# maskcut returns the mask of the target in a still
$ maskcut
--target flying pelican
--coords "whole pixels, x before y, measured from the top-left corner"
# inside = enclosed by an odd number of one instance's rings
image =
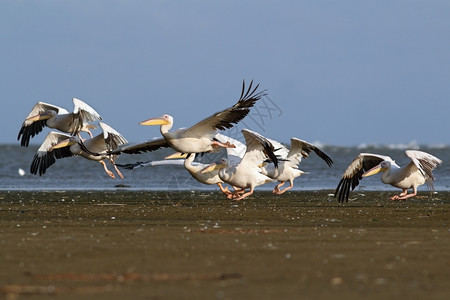
[[[240,98],[236,104],[231,107],[216,113],[192,126],[193,127],[179,129],[173,132],[168,131],[173,127],[173,117],[167,114],[158,118],[154,118],[138,123],[141,125],[161,125],[160,130],[163,138],[154,139],[132,145],[127,145],[111,153],[114,154],[124,153],[135,154],[147,151],[153,151],[163,147],[171,147],[176,151],[182,153],[199,153],[217,151],[219,147],[229,148],[234,146],[229,143],[223,143],[214,138],[218,130],[230,129],[248,114],[252,106],[265,95],[265,91],[257,92],[259,84],[252,90],[253,80],[246,91],[245,86],[244,80]]]
[[[215,169],[219,169],[219,177],[225,182],[239,189],[233,193],[233,199],[239,201],[249,196],[253,193],[255,187],[270,182],[275,181],[262,173],[261,165],[269,158],[274,164],[276,167],[278,164],[278,160],[274,153],[274,148],[269,140],[257,133],[244,128],[242,131],[246,142],[246,151],[242,158],[239,162],[228,159],[222,159],[220,164],[212,164],[201,172],[208,172]],[[249,188],[248,192],[244,191]]]
[[[49,167],[55,163],[56,159],[59,159],[78,155],[87,159],[100,162],[103,166],[105,171],[110,177],[115,178],[115,176],[112,171],[108,170],[104,159],[108,158],[114,167],[117,174],[123,179],[123,176],[114,164],[115,156],[113,155],[107,154],[107,150],[115,150],[118,146],[127,143],[126,139],[119,133],[109,126],[102,122],[98,122],[103,131],[104,132],[90,139],[83,141],[82,142],[78,136],[72,136],[65,134],[52,131],[47,136],[35,155],[30,168],[30,172],[33,174],[43,175]],[[104,153],[104,155],[92,155],[90,151]]]
[[[300,176],[306,173],[298,168],[298,166],[303,158],[307,158],[309,154],[313,151],[331,167],[333,163],[330,157],[315,146],[307,142],[294,137],[291,140],[291,145],[290,149],[278,142],[270,139],[269,140],[275,148],[275,153],[279,160],[278,169],[272,164],[265,165],[262,173],[280,182],[274,189],[273,194],[282,194],[293,187],[293,182],[295,178]],[[284,185],[286,181],[289,181],[290,185],[282,190],[279,189]]]
[[[76,98],[73,98],[74,108],[73,112],[69,113],[66,109],[50,104],[42,102],[37,102],[23,123],[17,138],[19,141],[21,138],[21,146],[28,147],[30,139],[42,131],[45,126],[74,135],[78,134],[80,131],[89,133],[90,137],[92,138],[91,128],[92,130],[96,126],[87,124],[87,122],[92,122],[103,119],[101,117],[94,109],[84,102]]]
[[[431,171],[443,162],[440,159],[422,151],[410,150],[406,150],[405,153],[412,161],[405,166],[400,167],[388,156],[366,153],[359,154],[348,167],[344,173],[336,189],[334,196],[338,196],[339,202],[347,202],[349,197],[350,187],[353,191],[362,178],[373,175],[379,172],[384,172],[381,176],[381,181],[386,184],[390,184],[395,187],[402,189],[401,193],[390,198],[390,200],[405,200],[417,194],[417,188],[427,182],[432,190],[434,178]],[[407,194],[410,187],[414,193]]]

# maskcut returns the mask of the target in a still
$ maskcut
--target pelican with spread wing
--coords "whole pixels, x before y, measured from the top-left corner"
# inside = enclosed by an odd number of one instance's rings
[[[253,88],[253,81],[246,90],[244,81],[243,85],[241,95],[237,103],[231,107],[216,113],[192,126],[193,127],[179,129],[173,132],[169,131],[173,125],[173,117],[167,114],[157,118],[154,118],[141,122],[140,125],[160,125],[160,130],[163,138],[154,139],[132,145],[127,145],[113,152],[113,154],[124,153],[135,154],[147,151],[153,151],[163,147],[171,147],[176,151],[182,153],[199,153],[217,151],[219,146],[227,148],[234,146],[230,143],[223,143],[216,139],[215,136],[218,130],[223,130],[231,128],[245,117],[250,111],[251,107],[266,94],[264,91],[257,92],[259,85]]]
[[[293,187],[294,179],[306,173],[298,168],[298,166],[303,158],[307,158],[312,151],[313,151],[331,167],[333,163],[332,159],[317,147],[307,142],[294,137],[291,140],[291,147],[289,149],[284,145],[276,141],[269,139],[275,149],[275,154],[279,159],[279,163],[277,168],[272,164],[265,165],[262,172],[271,178],[280,182],[273,190],[273,194],[282,194]],[[288,180],[291,185],[281,190],[280,189]]]
[[[418,187],[427,182],[432,190],[434,178],[432,172],[442,161],[436,157],[423,151],[411,150],[406,150],[406,155],[412,160],[406,166],[400,167],[388,156],[366,153],[359,154],[348,167],[345,171],[336,189],[334,197],[338,196],[339,202],[347,202],[348,200],[350,189],[352,190],[357,186],[362,178],[373,175],[379,172],[384,172],[381,176],[381,181],[386,184],[402,189],[401,193],[390,198],[390,200],[405,200],[411,197],[416,196]],[[412,193],[408,194],[408,189],[413,189]]]
[[[232,193],[232,198],[238,201],[250,196],[254,191],[254,187],[275,181],[273,179],[263,174],[262,167],[263,163],[269,159],[276,167],[278,164],[278,160],[274,153],[275,149],[269,140],[257,133],[247,129],[243,129],[242,132],[246,142],[246,148],[245,153],[241,160],[222,159],[220,164],[215,163],[202,170],[202,172],[208,172],[214,170],[219,169],[219,175],[220,179],[238,189],[238,190]],[[249,188],[248,192],[244,191]]]
[[[89,126],[88,122],[94,122],[102,119],[100,115],[90,106],[84,102],[76,98],[73,98],[74,108],[73,112],[69,113],[66,109],[50,104],[42,102],[37,102],[23,123],[18,135],[18,140],[21,140],[21,146],[28,147],[30,139],[42,131],[45,126],[73,135],[75,135],[81,132],[87,132],[92,137],[91,129],[95,128],[94,124]]]
[[[30,168],[30,172],[42,176],[50,166],[54,164],[58,159],[75,156],[80,156],[87,159],[100,162],[103,166],[105,171],[110,177],[115,178],[114,173],[108,169],[104,161],[107,157],[113,165],[118,175],[123,179],[123,176],[114,164],[115,156],[107,153],[108,151],[116,149],[118,146],[127,143],[126,139],[119,133],[109,126],[102,122],[98,123],[104,132],[92,138],[82,141],[79,137],[52,131],[47,136],[35,155]],[[103,153],[103,155],[94,155],[90,152]]]

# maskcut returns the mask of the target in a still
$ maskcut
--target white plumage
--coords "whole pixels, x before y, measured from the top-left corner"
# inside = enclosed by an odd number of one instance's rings
[[[265,95],[264,91],[256,92],[259,86],[252,88],[253,81],[246,90],[245,88],[245,81],[243,84],[241,95],[237,103],[231,107],[216,113],[188,128],[182,128],[174,131],[170,131],[173,126],[173,117],[166,114],[160,117],[147,120],[139,123],[142,125],[160,125],[160,131],[163,138],[154,139],[131,145],[127,145],[119,149],[114,153],[125,153],[134,154],[147,151],[153,151],[163,147],[171,147],[176,151],[182,153],[199,153],[217,151],[219,147],[223,147],[228,148],[234,146],[229,143],[223,143],[214,138],[218,130],[230,129],[249,114],[251,107]]]
[[[54,164],[58,159],[75,156],[80,156],[87,159],[100,162],[103,166],[105,171],[110,177],[115,178],[115,176],[107,167],[104,160],[108,158],[113,165],[118,175],[123,179],[123,176],[114,164],[115,156],[108,154],[108,151],[116,149],[118,146],[127,143],[126,139],[119,133],[105,123],[98,122],[103,131],[102,133],[92,138],[83,141],[77,136],[72,136],[65,134],[52,131],[47,136],[35,155],[30,168],[30,172],[42,176],[50,166]],[[101,155],[93,153],[102,153]]]
[[[73,135],[75,135],[81,132],[87,132],[92,137],[90,130],[96,127],[93,125],[89,125],[88,122],[94,122],[102,119],[100,115],[90,106],[84,102],[76,98],[73,98],[74,109],[72,113],[69,113],[66,109],[50,104],[42,102],[37,102],[23,123],[18,135],[18,140],[21,140],[21,146],[28,147],[30,139],[42,131],[45,126]]]
[[[222,159],[221,164],[214,164],[202,171],[203,172],[207,172],[217,168],[219,168],[219,177],[225,182],[237,189],[231,196],[234,200],[241,200],[249,196],[253,193],[255,187],[261,185],[274,181],[273,179],[262,173],[262,164],[269,158],[277,167],[278,161],[273,152],[275,149],[269,140],[257,133],[244,128],[242,131],[246,142],[246,150],[241,160],[238,162],[231,159]],[[246,188],[250,191],[245,192]]]
[[[340,202],[348,201],[350,189],[353,190],[359,183],[362,178],[373,175],[381,171],[382,172],[381,181],[386,184],[402,189],[403,192],[390,198],[392,200],[405,200],[417,194],[417,188],[427,182],[432,190],[434,178],[432,172],[442,161],[438,158],[432,155],[422,151],[412,150],[406,150],[405,153],[412,161],[403,167],[398,166],[389,156],[367,153],[361,153],[355,158],[345,171],[336,189],[335,194]],[[407,192],[408,189],[412,189],[414,193],[408,194]]]
[[[294,179],[306,173],[299,169],[299,165],[302,159],[303,158],[307,158],[312,151],[313,151],[331,167],[333,163],[330,157],[315,146],[305,141],[293,137],[291,140],[291,147],[289,149],[284,145],[276,141],[269,139],[275,149],[275,154],[279,159],[279,163],[277,168],[272,164],[265,165],[262,173],[281,183],[274,188],[273,193],[277,194],[281,194],[293,187],[294,183]],[[279,189],[288,181],[291,185],[281,190]]]

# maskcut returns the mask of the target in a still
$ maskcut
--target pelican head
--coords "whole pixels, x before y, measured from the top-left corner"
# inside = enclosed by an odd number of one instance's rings
[[[69,146],[71,146],[77,143],[77,141],[75,137],[73,136],[71,137],[66,139],[54,145],[50,148],[50,151],[54,151],[52,150],[62,148]]]
[[[47,120],[51,118],[56,115],[56,112],[52,110],[48,110],[41,113],[31,117],[27,118],[26,121],[30,121],[35,122],[33,121]]]
[[[381,171],[381,172],[385,172],[386,171],[390,168],[391,164],[389,161],[383,161],[378,165],[364,173],[362,176],[362,177],[366,177],[374,175]]]
[[[152,125],[166,125],[173,124],[173,117],[169,115],[165,114],[160,117],[154,118],[153,118],[143,121],[138,124],[143,125],[147,125],[145,126]]]

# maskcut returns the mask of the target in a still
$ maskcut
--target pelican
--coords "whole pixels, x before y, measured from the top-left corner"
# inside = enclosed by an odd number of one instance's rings
[[[103,166],[105,171],[111,178],[115,178],[114,173],[108,169],[103,159],[109,158],[117,173],[123,180],[123,176],[114,164],[115,156],[106,153],[109,150],[114,150],[119,146],[127,142],[123,136],[105,123],[98,122],[104,132],[90,139],[83,141],[77,136],[73,136],[53,131],[49,133],[35,155],[30,168],[30,172],[42,176],[50,166],[54,164],[57,159],[75,156],[80,156],[90,160],[99,161]],[[105,153],[102,155],[92,155],[90,151]]]
[[[92,138],[91,128],[92,130],[96,126],[87,124],[87,122],[94,122],[102,119],[100,115],[90,106],[84,102],[76,98],[73,98],[74,108],[73,112],[69,113],[66,109],[50,104],[42,102],[37,102],[23,123],[17,139],[21,141],[21,146],[28,147],[30,139],[42,131],[45,126],[73,135],[77,135],[80,131],[89,133],[90,137]]]
[[[220,164],[215,163],[204,169],[202,172],[208,172],[215,169],[219,169],[219,177],[225,182],[239,189],[232,195],[234,200],[239,201],[249,196],[253,193],[255,187],[264,184],[275,181],[273,179],[262,173],[261,165],[269,158],[277,167],[278,161],[274,153],[274,148],[269,140],[257,133],[247,129],[243,129],[242,132],[246,142],[246,150],[240,162],[229,159],[222,159]],[[248,187],[249,191],[245,192]]]
[[[120,164],[116,164],[116,166],[123,167],[131,170],[136,169],[141,167],[169,165],[180,165],[184,166],[191,176],[199,182],[204,184],[211,185],[217,184],[221,191],[226,195],[230,193],[228,189],[222,186],[223,181],[219,178],[218,174],[218,170],[205,173],[200,172],[209,165],[198,162],[194,162],[196,155],[195,153],[183,153],[175,152],[175,153],[166,157],[166,160],[162,160],[142,162],[138,162],[124,165]]]
[[[411,197],[416,196],[418,187],[422,185],[426,182],[432,190],[434,178],[432,172],[442,161],[436,157],[425,152],[414,150],[406,150],[405,153],[412,160],[406,166],[400,167],[388,156],[366,153],[359,154],[348,167],[344,173],[336,189],[334,197],[338,196],[339,202],[347,202],[349,196],[350,188],[353,190],[359,183],[361,179],[375,174],[379,172],[384,172],[381,176],[381,181],[403,190],[400,194],[392,196],[389,200],[405,200]],[[412,193],[408,194],[408,189],[413,189]]]
[[[195,153],[212,152],[217,151],[219,147],[229,148],[234,146],[229,143],[223,143],[214,138],[218,130],[230,129],[248,114],[252,106],[265,95],[265,91],[257,92],[259,84],[252,90],[253,80],[246,91],[245,86],[244,80],[240,98],[237,103],[231,107],[216,113],[188,128],[183,128],[172,132],[168,131],[173,127],[173,117],[166,114],[160,117],[147,120],[139,123],[141,125],[160,125],[160,131],[163,138],[154,139],[132,145],[122,147],[116,151],[112,152],[113,154],[124,153],[134,154],[147,151],[153,151],[163,147],[171,147],[176,151],[182,153]]]
[[[291,140],[291,145],[290,149],[278,142],[270,139],[269,140],[276,149],[275,153],[279,159],[278,168],[275,168],[273,164],[269,164],[263,168],[263,173],[271,178],[281,182],[274,188],[273,193],[276,194],[282,194],[293,187],[293,183],[294,179],[306,173],[299,169],[298,166],[303,158],[307,158],[312,151],[313,151],[331,167],[333,163],[331,158],[314,145],[300,139],[293,137]],[[291,185],[281,190],[280,189],[288,180]]]
[[[208,185],[212,185],[216,184],[225,195],[230,195],[231,193],[227,187],[223,187],[223,183],[218,174],[220,170],[214,170],[210,172],[200,172],[210,164],[206,164],[194,161],[197,155],[196,153],[184,153],[176,152],[164,158],[165,160],[143,162],[139,162],[131,164],[121,165],[117,164],[117,166],[129,169],[135,169],[141,167],[167,165],[183,165],[193,178],[199,182]],[[228,158],[235,156],[242,158],[246,146],[239,141],[227,136],[217,133],[215,137],[218,140],[224,143],[229,142],[236,146],[236,148],[226,148]]]

